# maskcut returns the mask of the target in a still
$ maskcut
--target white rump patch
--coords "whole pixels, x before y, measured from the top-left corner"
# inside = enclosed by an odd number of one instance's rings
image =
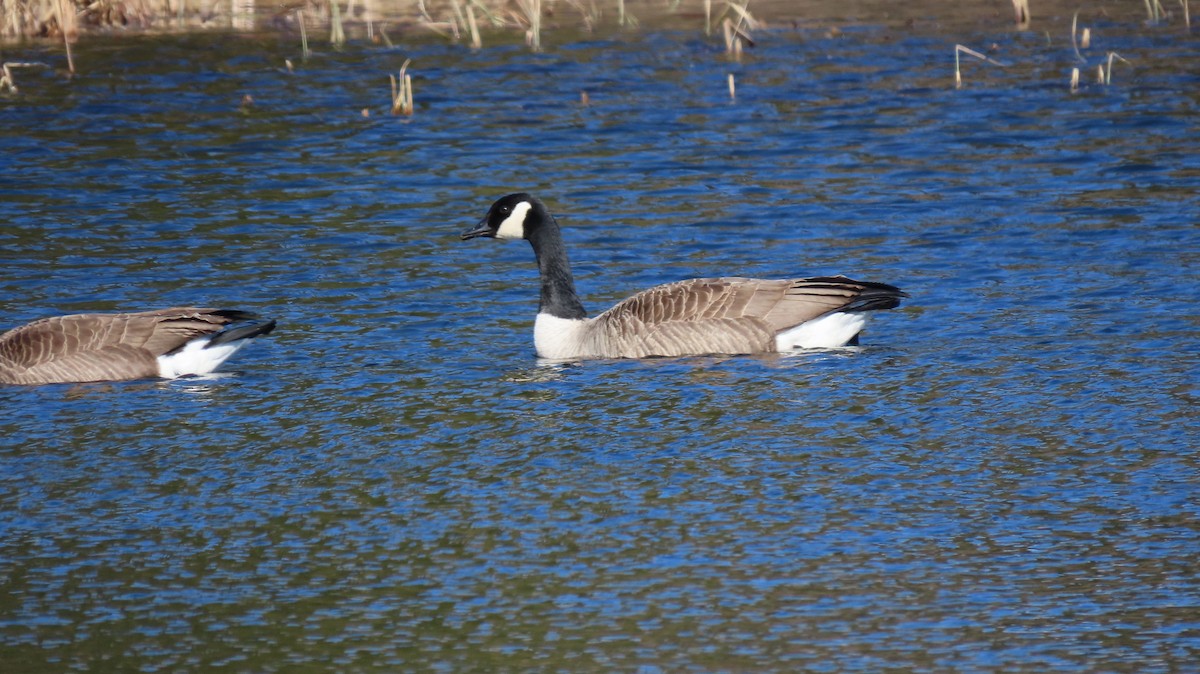
[[[867,318],[860,313],[834,312],[806,322],[776,335],[776,349],[781,352],[798,348],[834,348],[844,346],[854,338],[863,328]]]
[[[170,379],[191,375],[205,375],[212,372],[250,340],[241,339],[221,344],[211,348],[206,348],[211,336],[190,341],[181,349],[171,354],[157,357],[159,376]]]
[[[525,232],[525,219],[528,212],[532,207],[531,203],[527,201],[522,201],[515,206],[511,214],[503,221],[502,221],[495,234],[495,238],[500,239],[520,239],[524,238]]]
[[[556,317],[547,313],[539,313],[535,321],[534,334],[535,350],[540,358],[560,360],[584,357],[589,355],[580,342],[583,335],[583,329],[590,323],[590,319],[568,319]]]

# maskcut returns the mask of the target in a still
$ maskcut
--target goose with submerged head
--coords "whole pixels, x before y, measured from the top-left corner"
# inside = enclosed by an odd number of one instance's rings
[[[87,313],[44,318],[0,334],[0,384],[39,384],[128,380],[155,377],[170,378],[209,374],[252,339],[271,333],[277,322],[270,320],[226,329],[231,323],[255,320],[255,315],[245,311],[182,307],[134,313]]]
[[[533,334],[537,356],[550,359],[634,358],[782,352],[800,348],[831,348],[855,345],[866,320],[865,312],[895,308],[906,294],[889,284],[859,281],[842,276],[789,279],[758,279],[735,277],[691,279],[653,287],[629,297],[598,316],[589,319],[576,292],[559,225],[541,201],[523,192],[499,198],[477,226],[462,233],[461,238],[528,239],[536,255],[541,285],[540,304]]]

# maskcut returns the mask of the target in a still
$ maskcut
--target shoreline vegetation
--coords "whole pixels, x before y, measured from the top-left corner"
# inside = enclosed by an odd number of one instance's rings
[[[160,34],[214,31],[269,32],[276,31],[327,35],[334,44],[346,39],[346,33],[376,41],[386,40],[389,28],[395,32],[416,29],[479,46],[481,31],[521,31],[536,48],[542,27],[567,26],[591,31],[603,23],[623,27],[639,26],[638,16],[669,16],[716,20],[729,13],[748,15],[747,0],[533,0],[0,0],[0,41],[11,42],[26,39],[76,40],[81,36]]]
[[[1110,85],[1114,63],[1131,63],[1111,50],[1094,65],[1080,53],[1091,42],[1090,28],[1079,24],[1081,10],[1066,0],[993,0],[968,4],[958,0],[914,0],[906,4],[883,0],[0,0],[0,47],[29,42],[57,43],[64,50],[69,75],[76,74],[72,45],[85,35],[90,41],[147,35],[180,35],[213,32],[290,35],[299,38],[302,58],[308,60],[310,41],[339,48],[350,39],[392,47],[395,39],[443,39],[481,50],[487,40],[509,43],[522,39],[533,52],[541,50],[543,29],[577,38],[580,33],[645,28],[695,29],[714,39],[723,36],[727,58],[740,62],[743,50],[755,46],[754,32],[773,28],[818,30],[828,37],[840,36],[842,26],[867,24],[938,30],[950,35],[981,30],[1010,30],[1044,33],[1048,45],[1066,22],[1076,62],[1069,79],[1072,93],[1094,72],[1096,84]],[[1118,0],[1088,12],[1089,21],[1131,24],[1191,33],[1189,0],[1149,0]],[[398,76],[392,76],[392,114],[413,115],[412,89],[406,61]],[[48,67],[44,63],[0,60],[0,94],[18,92],[15,69]],[[954,88],[964,87],[960,59],[964,55],[1002,68],[1008,65],[966,45],[954,44]],[[728,76],[729,99],[737,99],[733,73]]]
[[[959,0],[919,0],[900,4],[885,0],[109,0],[0,0],[0,44],[39,38],[71,43],[80,37],[186,33],[216,31],[310,33],[314,40],[326,36],[335,46],[348,38],[390,43],[389,34],[421,30],[480,48],[483,33],[518,32],[534,50],[540,48],[541,31],[567,28],[589,32],[602,26],[622,29],[675,24],[701,26],[707,34],[726,35],[726,45],[749,41],[748,30],[765,27],[766,22],[785,25],[816,24],[822,28],[858,22],[896,23],[973,21],[1025,30],[1046,30],[1046,23],[1081,10],[1063,0],[993,0],[965,4]],[[1149,25],[1174,24],[1190,28],[1189,0],[1118,0],[1089,13],[1117,20],[1139,20]]]

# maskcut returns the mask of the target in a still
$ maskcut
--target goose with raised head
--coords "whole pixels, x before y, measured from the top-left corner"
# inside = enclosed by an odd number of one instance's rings
[[[181,376],[209,374],[248,342],[273,330],[277,322],[271,320],[225,329],[232,323],[255,320],[255,314],[243,311],[182,307],[134,313],[87,313],[44,318],[0,334],[0,384],[38,384],[129,380],[154,377],[173,379]]]
[[[772,280],[734,277],[693,279],[657,286],[635,294],[595,317],[589,319],[577,294],[559,225],[540,200],[522,192],[499,198],[477,226],[462,233],[461,238],[525,239],[531,243],[537,260],[541,285],[540,304],[534,330],[535,349],[539,357],[550,359],[629,358],[781,352],[799,348],[831,348],[856,344],[868,311],[896,308],[906,294],[889,284],[853,280],[843,276]]]

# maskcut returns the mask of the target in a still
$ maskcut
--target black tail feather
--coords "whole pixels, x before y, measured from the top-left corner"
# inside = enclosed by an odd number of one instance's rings
[[[253,320],[258,318],[258,315],[252,312],[237,310],[221,309],[208,312],[214,315],[219,316],[227,319],[231,322],[237,322]]]
[[[892,309],[899,306],[902,299],[910,296],[897,287],[886,283],[854,280],[844,276],[816,277],[807,280],[811,282],[826,283],[841,288],[851,285],[861,288],[860,293],[844,306],[837,310],[841,312],[857,312]]]
[[[204,348],[210,348],[222,344],[236,341],[244,339],[250,339],[269,334],[276,326],[276,321],[273,319],[268,321],[226,330],[214,336]]]

